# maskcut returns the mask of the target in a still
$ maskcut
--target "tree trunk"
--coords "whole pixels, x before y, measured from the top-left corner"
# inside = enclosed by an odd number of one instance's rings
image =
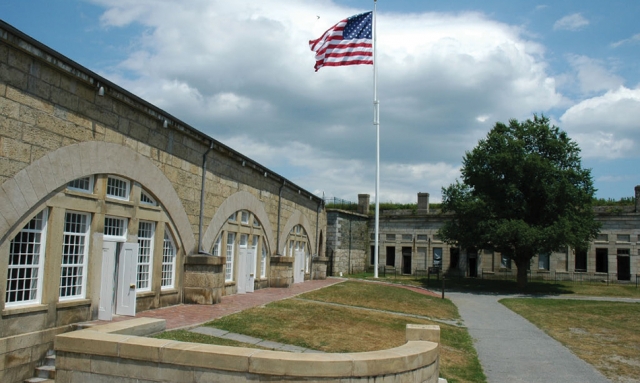
[[[530,260],[522,257],[517,257],[515,261],[517,268],[517,284],[519,289],[523,289],[526,287],[528,278],[528,267]]]

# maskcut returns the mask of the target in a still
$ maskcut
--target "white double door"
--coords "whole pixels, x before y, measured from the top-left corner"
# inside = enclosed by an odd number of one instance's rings
[[[238,278],[237,287],[237,293],[242,294],[250,292],[254,292],[254,288],[256,264],[256,247],[254,246],[253,248],[241,247],[238,254],[238,270],[237,274]]]
[[[106,241],[103,243],[100,297],[98,316],[98,320],[111,320],[114,313],[117,315],[135,316],[136,304],[136,283],[137,267],[138,243],[123,243]]]

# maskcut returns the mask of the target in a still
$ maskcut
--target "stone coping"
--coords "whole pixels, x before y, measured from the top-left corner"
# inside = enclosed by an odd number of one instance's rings
[[[193,255],[189,255],[185,257],[185,265],[224,265],[226,262],[226,257],[216,256],[203,255],[199,254],[195,254]]]
[[[358,353],[345,353],[307,354],[224,346],[191,343],[143,337],[137,335],[154,332],[164,326],[164,320],[145,318],[139,318],[126,321],[96,326],[82,330],[55,336],[55,350],[69,353],[122,358],[154,363],[171,364],[180,366],[268,375],[314,378],[362,377],[395,374],[419,369],[438,364],[440,331],[439,326],[417,325],[407,325],[406,344],[392,349]]]

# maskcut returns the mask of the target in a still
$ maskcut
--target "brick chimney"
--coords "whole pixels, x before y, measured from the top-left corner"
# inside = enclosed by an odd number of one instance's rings
[[[417,201],[417,206],[418,212],[425,213],[429,214],[429,193],[420,193],[420,191],[417,195],[418,203]]]
[[[636,185],[638,186],[635,186],[635,212],[638,213],[640,212],[640,185]]]
[[[369,210],[370,200],[370,195],[368,194],[358,194],[358,207],[357,212],[363,214],[368,214]]]

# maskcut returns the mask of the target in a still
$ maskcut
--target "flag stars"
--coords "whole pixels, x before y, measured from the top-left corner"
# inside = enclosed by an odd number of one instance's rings
[[[372,12],[367,12],[362,14],[361,14],[350,17],[347,19],[347,23],[344,28],[343,37],[346,39],[371,39],[372,23],[372,19],[373,15]]]

